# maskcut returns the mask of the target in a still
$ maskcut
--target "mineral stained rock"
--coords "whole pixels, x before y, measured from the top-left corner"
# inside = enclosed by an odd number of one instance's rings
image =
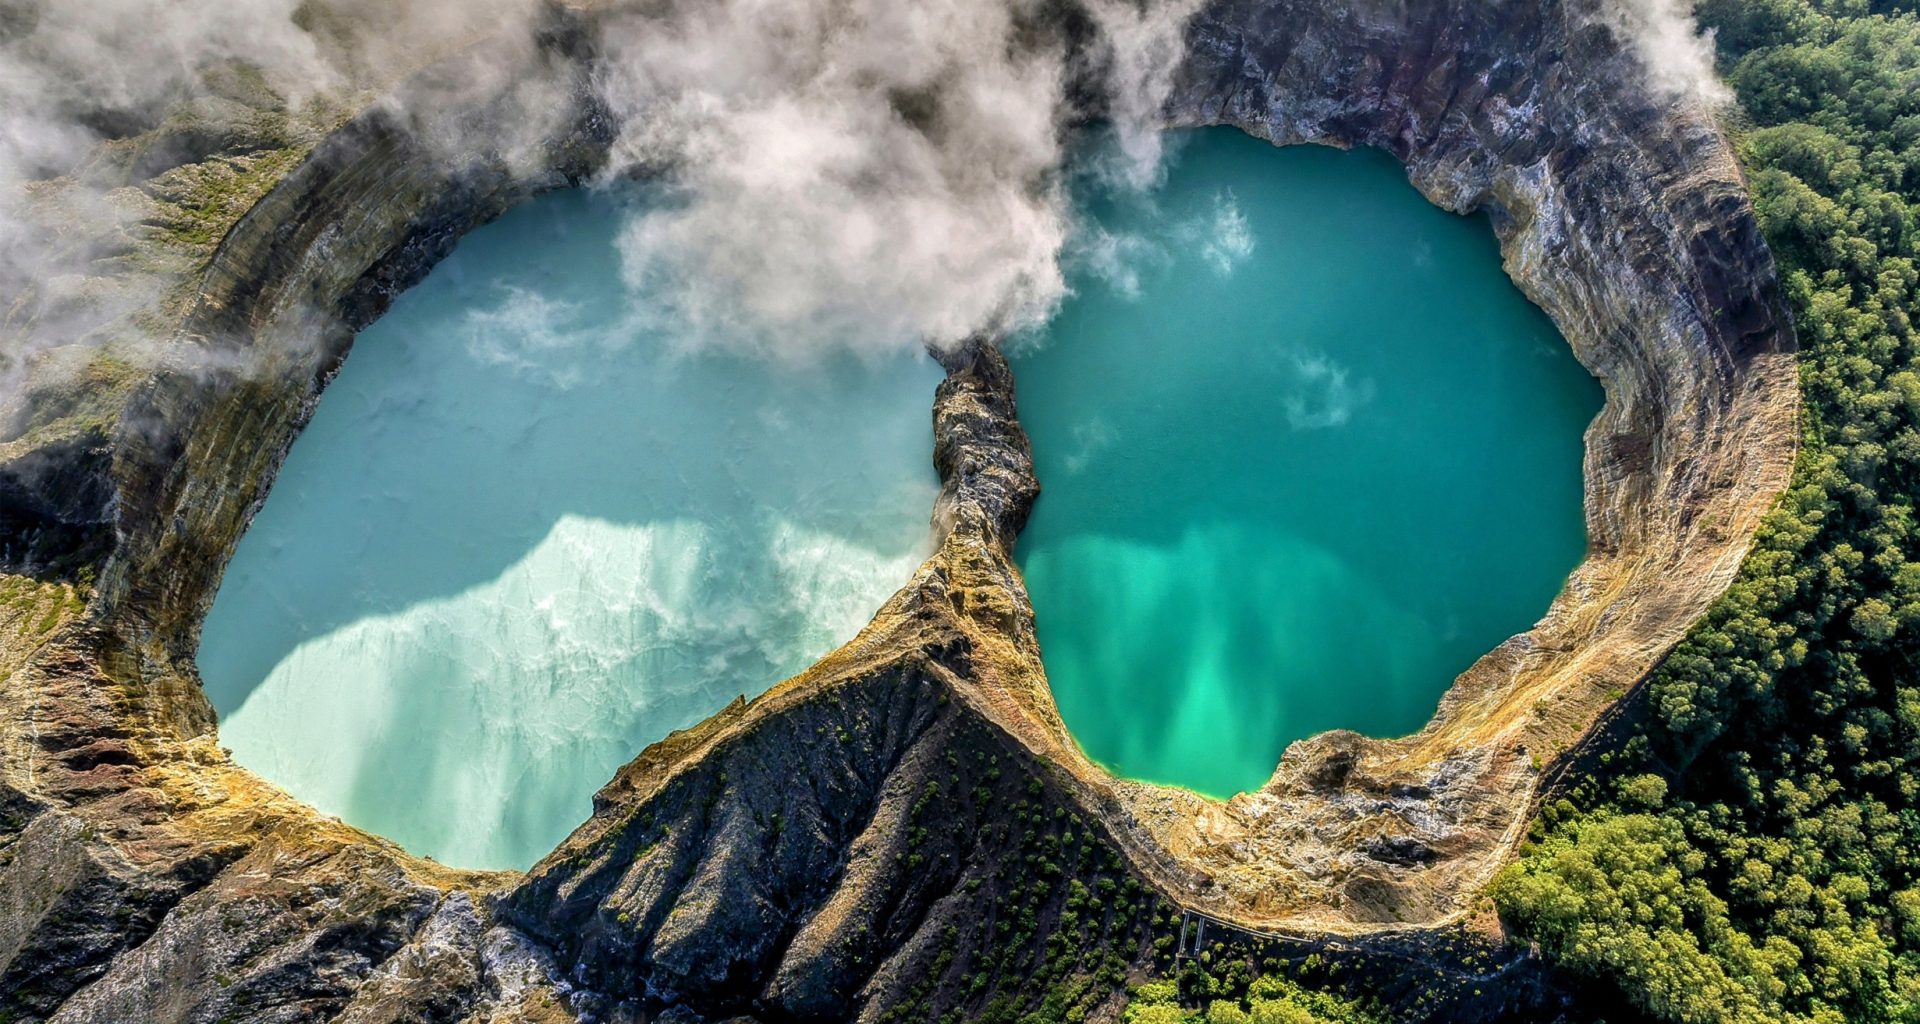
[[[1168,115],[1174,124],[1229,123],[1274,141],[1383,147],[1436,204],[1489,214],[1510,271],[1607,387],[1607,406],[1586,439],[1590,555],[1537,626],[1490,653],[1461,677],[1426,730],[1392,742],[1335,732],[1295,744],[1264,788],[1224,803],[1111,777],[1077,753],[1053,706],[1011,547],[1037,490],[1006,363],[984,342],[950,354],[934,412],[938,549],[856,639],[802,675],[643,751],[597,795],[593,817],[527,875],[446,869],[312,811],[230,762],[192,668],[199,625],[236,541],[354,334],[471,227],[526,196],[590,174],[608,139],[583,83],[593,56],[593,14],[558,8],[537,45],[463,50],[401,85],[411,99],[308,126],[246,156],[174,150],[236,145],[234,132],[204,131],[127,173],[198,174],[214,156],[248,170],[232,220],[154,290],[188,353],[245,357],[253,372],[223,375],[219,358],[86,386],[39,386],[0,421],[0,892],[0,1020],[29,1021],[919,1020],[1027,1008],[1062,990],[1097,1019],[1115,1010],[1107,992],[1202,920],[1375,965],[1383,999],[1416,967],[1428,996],[1409,1020],[1540,1019],[1509,951],[1496,986],[1443,952],[1490,923],[1473,916],[1476,890],[1511,853],[1534,803],[1598,736],[1623,700],[1729,580],[1794,457],[1796,401],[1790,327],[1736,167],[1709,112],[1659,96],[1590,0],[1388,3],[1371,0],[1214,0],[1195,16]],[[455,129],[514,116],[511,95],[445,87],[466,60],[542,80],[576,101],[532,146],[490,147]]]

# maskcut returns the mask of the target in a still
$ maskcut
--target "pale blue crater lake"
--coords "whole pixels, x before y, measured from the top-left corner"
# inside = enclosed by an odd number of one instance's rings
[[[205,626],[198,665],[236,759],[320,809],[453,865],[526,868],[589,816],[591,794],[646,745],[799,671],[856,633],[929,552],[929,518],[938,483],[931,465],[931,403],[941,370],[913,346],[877,363],[850,358],[803,366],[675,349],[627,307],[615,242],[628,197],[570,192],[545,196],[476,231],[359,338],[238,549]]]
[[[1015,350],[1019,403],[1044,491],[1017,550],[1036,612],[1045,665],[1065,722],[1086,753],[1119,774],[1224,797],[1265,784],[1289,742],[1336,727],[1389,738],[1418,730],[1458,672],[1541,616],[1585,552],[1581,438],[1604,396],[1548,319],[1504,276],[1490,225],[1427,204],[1387,155],[1309,147],[1277,148],[1225,128],[1183,134],[1167,182],[1144,199],[1085,189],[1087,227],[1073,265],[1076,293],[1042,334]]]

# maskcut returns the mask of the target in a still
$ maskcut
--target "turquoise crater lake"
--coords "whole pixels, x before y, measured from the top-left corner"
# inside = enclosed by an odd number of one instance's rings
[[[1044,490],[1017,551],[1035,607],[1046,669],[1064,720],[1087,754],[1119,774],[1225,796],[1264,785],[1289,742],[1335,727],[1390,737],[1418,730],[1458,672],[1541,616],[1585,551],[1581,438],[1603,397],[1549,320],[1504,276],[1489,224],[1433,208],[1385,154],[1270,145],[1226,128],[1180,134],[1166,184],[1144,196],[1083,188],[1085,222],[1070,268],[1076,294],[1045,329],[1014,347],[1019,402]]]
[[[324,811],[459,867],[526,868],[589,816],[591,794],[646,745],[797,672],[855,634],[926,556],[934,495],[929,410],[941,370],[912,344],[877,360],[831,359],[803,366],[678,349],[631,304],[616,245],[620,227],[642,195],[563,192],[539,199],[478,230],[360,337],[239,546],[204,627],[198,666],[236,760]]]

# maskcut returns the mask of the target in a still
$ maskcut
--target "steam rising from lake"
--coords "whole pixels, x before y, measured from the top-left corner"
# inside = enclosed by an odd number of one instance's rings
[[[1184,25],[1201,0],[650,0],[600,19],[595,93],[616,124],[614,177],[637,171],[673,185],[677,198],[628,224],[621,247],[626,282],[656,300],[644,313],[683,348],[729,346],[800,362],[828,350],[878,351],[1029,327],[1049,316],[1066,291],[1059,261],[1072,230],[1059,182],[1068,125],[1103,117],[1117,128],[1120,179],[1145,187],[1160,177],[1158,119],[1182,53]],[[525,60],[476,63],[443,89],[516,93],[509,125],[415,124],[424,138],[525,160],[570,107],[572,86],[530,55],[553,10],[547,0],[0,0],[0,293],[15,297],[0,329],[0,424],[31,363],[58,349],[72,369],[103,349],[134,365],[206,359],[224,371],[247,372],[229,353],[215,361],[153,334],[133,312],[158,297],[123,254],[147,229],[140,179],[155,172],[112,146],[184,112],[196,118],[260,87],[290,111],[385,93],[425,65],[484,39],[518,41]],[[1654,92],[1675,101],[1722,102],[1727,94],[1712,72],[1712,41],[1696,32],[1687,0],[1605,0],[1591,14],[1633,47]]]
[[[1153,128],[1179,54],[1179,31],[1196,0],[1167,0],[1137,9],[1120,0],[1090,0],[1080,9],[1030,0],[776,2],[725,0],[632,16],[614,24],[601,88],[622,125],[616,153],[620,164],[664,168],[679,201],[634,220],[621,240],[626,276],[640,293],[664,296],[672,333],[688,345],[739,345],[786,356],[840,346],[868,352],[924,341],[947,346],[979,332],[1000,333],[1042,322],[1066,291],[1057,260],[1070,230],[1060,173],[1067,119],[1078,115],[1065,98],[1072,77],[1100,82],[1106,108],[1119,119],[1132,175],[1144,183],[1157,174],[1158,140]],[[1071,47],[1066,36],[1073,16],[1095,26],[1093,46]]]
[[[638,174],[668,187],[671,197],[626,225],[621,246],[625,282],[650,302],[634,309],[684,350],[722,346],[804,362],[834,349],[876,354],[1030,326],[1046,318],[1065,292],[1058,259],[1070,230],[1060,177],[1070,125],[1103,116],[1115,123],[1132,179],[1146,185],[1158,175],[1157,119],[1181,52],[1182,27],[1199,0],[749,0],[672,0],[621,7],[594,20],[592,98],[613,123],[609,181]],[[143,232],[144,197],[123,186],[167,169],[160,150],[129,160],[110,145],[176,117],[226,116],[265,91],[291,113],[375,93],[428,144],[527,162],[577,108],[568,71],[537,59],[534,40],[553,12],[538,0],[422,0],[386,5],[367,0],[0,2],[0,285],[29,298],[13,321],[33,325],[0,354],[0,385],[9,385],[35,353],[62,346],[105,347],[138,364],[182,355],[170,337],[149,337],[125,315],[154,295],[108,293],[139,278],[99,259]],[[513,95],[508,114],[481,125],[455,124],[397,98],[396,86],[428,63],[486,38],[513,57],[469,63],[431,94]]]

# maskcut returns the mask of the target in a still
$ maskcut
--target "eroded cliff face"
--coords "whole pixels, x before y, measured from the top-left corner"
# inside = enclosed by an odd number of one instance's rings
[[[1391,743],[1336,732],[1295,744],[1264,788],[1221,805],[1163,788],[1115,785],[1133,821],[1182,862],[1187,898],[1225,917],[1286,928],[1363,932],[1400,923],[1427,924],[1460,916],[1514,844],[1545,781],[1731,581],[1760,517],[1787,481],[1795,448],[1798,400],[1790,325],[1736,165],[1708,110],[1647,92],[1647,71],[1614,37],[1598,4],[1264,4],[1231,0],[1208,5],[1191,26],[1189,55],[1170,112],[1177,123],[1228,123],[1275,142],[1378,146],[1403,161],[1414,184],[1440,207],[1489,214],[1513,280],[1554,319],[1581,362],[1605,384],[1607,404],[1586,435],[1587,557],[1539,624],[1485,656],[1454,683],[1428,727]]]
[[[587,90],[535,143],[502,150],[456,128],[514,116],[511,96],[443,88],[461,60],[515,61],[516,76],[579,84],[592,58],[592,14],[559,10],[535,52],[472,52],[412,80],[411,122],[373,106],[318,141],[224,233],[173,310],[181,345],[245,355],[247,375],[179,369],[128,382],[105,427],[21,434],[0,447],[0,530],[25,598],[0,610],[0,897],[0,1012],[18,1020],[624,1020],[670,1011],[687,1019],[882,1020],[1024,1008],[1062,987],[1098,1018],[1119,978],[1155,963],[1192,914],[1380,965],[1387,994],[1411,977],[1443,993],[1409,1016],[1460,1021],[1534,1012],[1507,966],[1496,987],[1445,951],[1471,919],[1477,888],[1511,853],[1535,798],[1728,581],[1794,455],[1796,397],[1788,322],[1728,148],[1706,114],[1650,97],[1641,70],[1585,4],[1216,0],[1197,15],[1169,114],[1176,124],[1228,122],[1275,141],[1384,147],[1441,206],[1489,212],[1513,275],[1607,386],[1607,406],[1587,437],[1587,502],[1592,552],[1541,622],[1464,673],[1428,729],[1396,742],[1335,733],[1296,743],[1263,790],[1224,802],[1112,778],[1078,754],[1055,711],[1011,547],[1037,490],[1006,364],[988,345],[950,354],[934,412],[938,549],[856,639],[806,673],[645,750],[596,796],[594,817],[526,876],[448,870],[312,811],[229,761],[191,666],[198,628],[232,548],[353,336],[473,226],[528,195],[590,174],[607,142]]]

